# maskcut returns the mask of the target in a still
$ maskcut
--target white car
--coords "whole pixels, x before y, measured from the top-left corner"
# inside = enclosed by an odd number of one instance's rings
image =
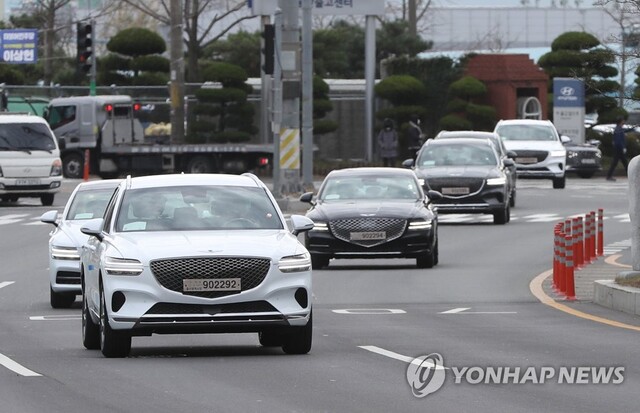
[[[567,137],[560,137],[552,122],[548,120],[513,119],[509,120],[500,120],[494,130],[502,139],[507,150],[512,151],[516,153],[515,161],[518,178],[552,179],[554,188],[560,189],[565,187],[566,177],[565,178],[567,152],[563,144],[571,140]]]
[[[45,212],[39,219],[43,222],[51,224],[55,227],[50,234],[49,249],[50,304],[54,308],[67,308],[72,306],[76,296],[81,293],[80,276],[80,246],[87,240],[88,236],[80,232],[80,228],[87,220],[102,217],[107,204],[117,186],[121,180],[98,180],[79,183],[72,193],[61,215],[55,210]]]
[[[133,336],[148,336],[154,334],[256,332],[263,346],[279,346],[288,354],[303,354],[310,351],[312,341],[311,262],[309,254],[296,235],[313,227],[313,221],[303,216],[291,215],[291,232],[269,189],[255,175],[183,174],[127,178],[116,190],[103,219],[91,220],[82,227],[82,232],[90,236],[81,253],[81,275],[83,291],[82,330],[84,346],[89,349],[100,349],[105,357],[124,357],[129,354]]]

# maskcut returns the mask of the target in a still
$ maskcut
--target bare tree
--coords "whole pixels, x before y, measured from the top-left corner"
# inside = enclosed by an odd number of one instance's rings
[[[187,81],[195,82],[199,79],[198,58],[205,47],[226,35],[232,28],[242,21],[253,18],[248,12],[240,12],[246,9],[246,1],[238,0],[183,0],[183,15],[185,42],[187,53],[187,65],[189,69],[187,76]],[[167,26],[170,26],[170,8],[169,0],[152,1],[144,0],[114,0],[127,4]]]
[[[47,84],[51,82],[53,69],[53,60],[56,32],[65,27],[56,25],[56,16],[61,8],[68,6],[71,0],[36,0],[35,7],[38,15],[42,16],[43,21],[44,47],[44,80]]]

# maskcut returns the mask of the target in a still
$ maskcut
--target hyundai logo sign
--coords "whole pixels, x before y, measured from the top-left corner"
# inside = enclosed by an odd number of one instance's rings
[[[575,90],[574,88],[569,86],[564,86],[566,87],[562,87],[560,90],[561,95],[566,96],[574,96],[575,94]]]

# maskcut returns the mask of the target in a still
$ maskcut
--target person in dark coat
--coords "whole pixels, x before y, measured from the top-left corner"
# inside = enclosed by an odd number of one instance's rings
[[[628,167],[628,162],[626,155],[625,133],[634,128],[628,129],[623,128],[624,118],[619,118],[613,133],[613,155],[611,164],[606,179],[609,181],[615,181],[613,174],[619,161],[624,165],[625,171]]]
[[[393,167],[396,161],[398,146],[398,135],[394,127],[392,119],[386,118],[383,123],[383,128],[379,133],[377,138],[378,152],[383,161],[383,165]]]
[[[423,134],[420,125],[420,118],[416,115],[412,115],[409,122],[408,135],[408,148],[411,155],[414,159],[422,145]]]

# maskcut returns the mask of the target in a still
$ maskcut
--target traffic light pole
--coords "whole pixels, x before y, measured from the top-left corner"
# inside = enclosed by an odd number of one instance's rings
[[[90,20],[91,28],[92,39],[91,52],[91,57],[90,80],[90,96],[96,96],[96,64],[97,62],[95,48],[96,41],[95,43],[96,25],[95,20]]]

